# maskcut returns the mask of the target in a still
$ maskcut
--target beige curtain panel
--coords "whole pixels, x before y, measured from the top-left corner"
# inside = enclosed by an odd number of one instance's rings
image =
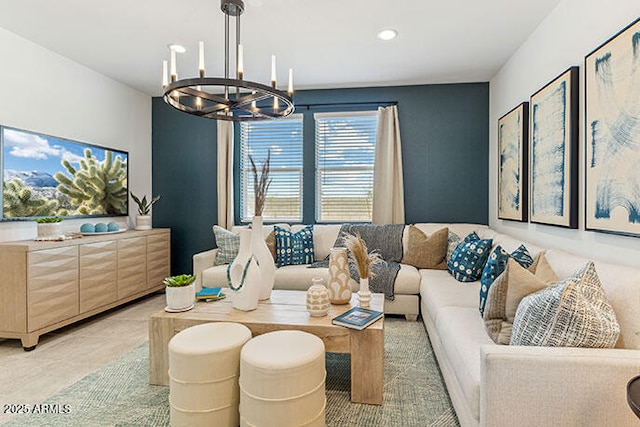
[[[373,201],[372,224],[405,224],[403,173],[402,164],[401,142],[397,106],[390,106],[378,109],[378,121],[374,167]]]
[[[230,230],[234,223],[233,196],[233,162],[234,140],[234,127],[233,122],[219,120],[217,123],[217,180],[218,204],[218,224],[219,226]]]

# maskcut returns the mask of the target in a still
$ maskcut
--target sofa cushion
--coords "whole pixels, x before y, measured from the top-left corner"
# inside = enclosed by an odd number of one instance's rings
[[[279,267],[290,265],[311,264],[314,260],[313,231],[313,225],[308,225],[297,232],[293,233],[276,225],[274,229],[276,239],[277,265]]]
[[[406,264],[400,264],[400,268],[396,277],[394,284],[394,294],[414,295],[418,295],[420,291],[420,286],[421,276],[417,268]]]
[[[228,287],[228,283],[226,273],[227,265],[216,265],[206,269],[202,271],[202,283],[204,287]]]
[[[486,302],[487,295],[489,288],[494,281],[505,269],[507,265],[507,261],[512,258],[525,268],[529,268],[535,262],[524,245],[520,245],[517,249],[510,254],[498,244],[491,253],[486,263],[482,273],[481,280],[479,306],[479,310],[482,316],[483,314]]]
[[[320,261],[328,258],[331,249],[334,245],[341,227],[341,224],[314,224],[313,233],[313,240],[315,261]],[[291,226],[291,231],[296,232],[305,227],[304,225],[296,224]]]
[[[479,282],[460,282],[453,278],[447,271],[439,270],[422,269],[420,272],[421,279],[420,284],[420,293],[423,304],[427,307],[426,314],[423,309],[422,315],[431,317],[432,323],[435,323],[439,311],[446,307],[452,306],[469,307],[473,307],[477,310],[477,299],[479,288]]]
[[[458,280],[464,282],[475,281],[479,279],[489,254],[492,244],[492,239],[480,239],[474,231],[465,238],[463,242],[456,248],[448,264],[448,271]]]
[[[213,228],[213,232],[215,237],[215,241],[218,249],[216,256],[215,263],[217,265],[227,264],[236,257],[239,249],[240,239],[239,234],[231,232],[220,226],[214,225]]]
[[[475,418],[480,419],[480,395],[481,367],[480,348],[484,345],[495,345],[485,332],[475,303],[473,307],[445,307],[441,309],[436,321],[436,325],[441,341],[442,350],[452,369],[456,374],[460,388]]]
[[[443,228],[428,236],[412,224],[408,229],[408,240],[407,245],[404,249],[403,257],[401,263],[413,266],[417,268],[446,269],[446,257],[448,245],[448,228]]]
[[[607,299],[595,269],[594,263],[590,261],[582,268],[570,276],[539,292],[529,295],[522,300],[516,312],[511,339],[511,345],[564,346],[571,347],[610,348],[614,347],[620,332],[615,313]]]
[[[509,344],[512,331],[512,326],[518,305],[525,296],[542,289],[555,280],[555,276],[549,280],[545,280],[546,270],[541,269],[541,276],[525,268],[513,259],[509,258],[505,270],[494,282],[489,289],[483,317],[488,334],[497,344]]]
[[[276,269],[274,289],[295,290],[299,290],[306,291],[312,284],[312,279],[315,277],[321,277],[325,286],[329,278],[328,268],[310,268],[306,265],[288,265]]]

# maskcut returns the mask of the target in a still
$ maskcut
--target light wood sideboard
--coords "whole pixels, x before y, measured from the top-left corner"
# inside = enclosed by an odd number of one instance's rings
[[[89,236],[65,241],[39,242],[31,240],[0,243],[0,338],[19,338],[25,350],[33,350],[37,344],[40,335],[164,288],[162,279],[170,275],[170,229],[152,229],[143,231],[131,230],[119,233]]]

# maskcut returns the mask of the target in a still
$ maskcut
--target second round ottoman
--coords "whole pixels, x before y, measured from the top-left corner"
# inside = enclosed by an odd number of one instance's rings
[[[254,338],[245,344],[241,351],[240,370],[240,426],[282,427],[293,426],[325,426],[325,407],[326,403],[325,390],[325,347],[321,339],[307,332],[286,330],[267,333]]]

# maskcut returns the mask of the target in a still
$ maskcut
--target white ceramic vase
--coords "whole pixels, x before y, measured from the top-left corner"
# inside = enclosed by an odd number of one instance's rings
[[[135,229],[138,230],[148,230],[152,228],[152,222],[151,215],[137,215],[136,218],[136,222]]]
[[[195,302],[195,283],[192,283],[186,286],[176,287],[166,287],[166,301],[168,309],[177,311],[186,310],[193,306]]]
[[[320,277],[314,277],[312,280],[312,284],[308,290],[306,296],[306,307],[311,316],[320,317],[327,315],[330,305],[328,289],[324,286]]]
[[[233,304],[234,308],[245,311],[250,311],[256,309],[258,304],[261,288],[261,283],[260,272],[256,262],[251,253],[251,235],[252,231],[248,229],[243,229],[239,230],[240,240],[239,252],[235,258],[228,266],[227,273],[230,288],[232,292]]]
[[[275,274],[276,268],[272,254],[266,244],[263,229],[263,220],[262,216],[254,216],[252,221],[251,234],[251,252],[258,266],[260,275],[260,294],[259,299],[264,300],[269,299],[275,283]]]
[[[347,304],[351,299],[352,293],[350,283],[350,277],[347,252],[346,248],[331,248],[330,250],[328,290],[331,304]]]
[[[360,307],[367,308],[370,306],[371,297],[371,293],[369,289],[369,278],[360,278],[360,290],[358,291],[359,303]]]

